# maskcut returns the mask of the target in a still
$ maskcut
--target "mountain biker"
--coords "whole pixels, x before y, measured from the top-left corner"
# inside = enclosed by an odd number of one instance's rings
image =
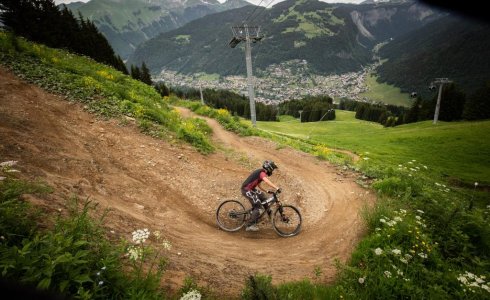
[[[246,197],[250,202],[253,208],[251,218],[246,227],[246,231],[257,231],[259,230],[256,224],[256,222],[260,214],[259,209],[262,207],[261,202],[267,199],[267,196],[262,192],[267,192],[263,187],[262,189],[261,183],[264,182],[271,187],[274,188],[277,193],[280,193],[280,188],[278,187],[267,178],[272,175],[274,169],[278,168],[274,162],[270,160],[265,160],[261,168],[253,171],[243,183],[241,187],[241,191],[242,195]]]

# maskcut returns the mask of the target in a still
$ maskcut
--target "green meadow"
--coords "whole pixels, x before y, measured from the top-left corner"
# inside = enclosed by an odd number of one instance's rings
[[[402,93],[400,89],[388,84],[384,83],[380,83],[376,81],[377,76],[370,74],[366,79],[366,84],[368,87],[368,91],[360,94],[361,97],[365,97],[373,101],[377,102],[381,102],[392,105],[409,107],[411,103],[409,95],[406,93]]]
[[[336,111],[336,121],[305,123],[301,123],[297,120],[282,118],[283,122],[258,122],[258,128],[266,131],[288,135],[297,138],[324,144],[328,147],[339,149],[348,150],[368,158],[370,162],[386,165],[390,164],[396,166],[410,161],[415,160],[431,169],[434,175],[451,180],[461,181],[471,184],[475,182],[490,184],[490,141],[487,136],[490,131],[490,121],[466,122],[439,122],[435,125],[430,121],[420,122],[394,127],[384,127],[377,123],[355,119],[355,113],[347,111]]]

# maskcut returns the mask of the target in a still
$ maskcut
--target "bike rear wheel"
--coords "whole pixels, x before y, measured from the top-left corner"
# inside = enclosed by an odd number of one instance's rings
[[[216,212],[216,218],[218,226],[222,229],[226,231],[231,232],[237,231],[243,227],[245,223],[246,219],[246,212],[244,207],[239,201],[235,200],[226,200],[220,204]]]
[[[299,233],[301,229],[302,219],[301,215],[298,209],[291,205],[283,205],[274,211],[272,218],[272,224],[274,229],[278,235],[285,237],[295,236]]]

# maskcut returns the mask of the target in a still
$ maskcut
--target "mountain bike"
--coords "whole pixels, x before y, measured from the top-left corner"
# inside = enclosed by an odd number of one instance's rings
[[[286,237],[296,236],[300,231],[302,222],[302,218],[298,209],[291,205],[283,205],[278,198],[278,193],[270,191],[271,197],[261,202],[262,208],[257,222],[259,221],[267,214],[274,230],[279,236]],[[229,232],[234,232],[240,230],[250,219],[252,215],[252,208],[245,209],[244,205],[237,200],[225,200],[218,206],[216,213],[216,218],[218,226],[222,229]]]

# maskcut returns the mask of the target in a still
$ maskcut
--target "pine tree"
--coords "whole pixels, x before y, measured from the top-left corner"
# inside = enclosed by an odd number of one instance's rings
[[[413,103],[409,111],[406,116],[405,121],[405,123],[413,123],[418,121],[419,119],[420,110],[422,106],[422,99],[419,95]]]
[[[490,119],[490,80],[483,87],[479,89],[473,94],[469,96],[465,104],[465,108],[463,114],[463,118],[467,120],[471,120]]]
[[[112,48],[105,37],[100,33],[95,25],[90,20],[85,20],[81,14],[77,20],[70,11],[66,9],[66,6],[61,10],[56,6],[53,0],[0,0],[0,19],[6,28],[16,34],[34,42],[42,43],[50,47],[57,48],[63,48],[76,53],[88,56],[101,63],[108,64],[127,74],[127,69],[120,58],[116,56]]]
[[[139,68],[137,66],[131,65],[131,69],[130,74],[132,78],[137,80],[141,80],[141,72]]]
[[[444,86],[441,97],[441,101],[439,117],[440,120],[447,121],[461,120],[464,108],[466,98],[464,93],[454,84],[448,84],[450,85]]]
[[[151,77],[150,72],[145,63],[143,61],[141,68],[140,77],[139,79],[143,82],[149,85],[152,85],[153,83]]]

